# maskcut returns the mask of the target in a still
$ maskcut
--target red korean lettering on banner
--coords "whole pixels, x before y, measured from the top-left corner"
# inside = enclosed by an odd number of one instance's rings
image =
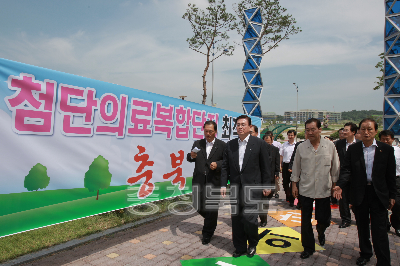
[[[37,80],[36,81],[34,75],[21,73],[19,77],[10,75],[8,79],[8,89],[17,91],[13,95],[5,97],[5,102],[12,114],[13,131],[19,134],[52,135],[54,126],[54,117],[56,94],[55,94],[57,82],[45,79],[43,82]]]
[[[128,126],[127,135],[132,136],[152,136],[152,127],[153,107],[153,103],[154,102],[135,98],[131,98],[131,109],[130,122],[131,126]]]
[[[113,94],[107,93],[102,95],[100,102],[99,108],[100,118],[101,121],[106,124],[111,124],[106,126],[96,126],[95,134],[115,135],[119,138],[124,138],[125,134],[125,127],[127,110],[128,100],[128,96],[123,94],[120,95],[120,100],[118,100],[117,96]],[[118,118],[118,123],[115,125],[110,125],[115,123]],[[107,110],[110,109],[110,112]]]
[[[150,166],[149,167],[154,165],[154,161],[149,161],[149,155],[145,154],[146,150],[145,147],[141,146],[138,145],[137,147],[139,151],[134,157],[134,161],[136,162],[140,162],[140,166],[136,169],[136,173],[142,173],[137,176],[128,178],[127,182],[131,185],[138,183],[142,178],[145,178],[144,182],[141,185],[138,192],[138,198],[145,198],[149,196],[154,190],[155,186],[151,181],[153,175],[153,171],[151,170],[147,170],[143,172],[142,172],[146,166]]]
[[[159,133],[166,134],[166,139],[171,139],[172,137],[172,132],[174,125],[174,120],[173,116],[174,112],[174,106],[172,105],[167,106],[169,107],[162,106],[162,104],[158,102],[156,104],[156,111],[154,121],[154,131],[155,133]]]
[[[182,172],[182,166],[181,168],[184,158],[184,152],[183,150],[179,150],[177,156],[173,153],[170,154],[171,162],[171,167],[176,169],[169,173],[163,175],[163,179],[168,179],[175,175],[176,175],[174,179],[170,182],[174,185],[175,185],[180,182],[179,188],[180,190],[184,189],[186,181],[185,177],[183,177]]]
[[[59,92],[58,109],[62,116],[62,133],[67,136],[92,136],[93,132],[94,110],[98,108],[98,104],[99,100],[95,98],[96,90],[92,88],[84,88],[70,85],[60,84],[59,88]],[[83,125],[74,125],[73,120],[77,117],[83,117]],[[83,102],[75,103],[71,102],[71,99],[81,100]]]

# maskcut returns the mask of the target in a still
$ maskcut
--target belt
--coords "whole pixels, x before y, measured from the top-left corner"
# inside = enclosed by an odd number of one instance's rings
[[[372,181],[367,181],[367,185],[373,185]]]

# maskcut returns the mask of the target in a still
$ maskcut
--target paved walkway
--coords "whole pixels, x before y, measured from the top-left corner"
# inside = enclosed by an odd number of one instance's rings
[[[231,234],[231,222],[229,208],[220,208],[217,230],[209,245],[201,245],[201,233],[203,220],[200,215],[194,214],[182,216],[172,215],[156,221],[102,238],[77,247],[73,249],[60,252],[25,265],[72,265],[76,266],[81,265],[155,265],[159,266],[168,265],[181,265],[181,260],[221,257],[231,257],[234,250]],[[326,239],[325,250],[315,253],[309,259],[303,260],[299,257],[300,253],[294,252],[267,254],[258,254],[270,265],[327,265],[331,266],[338,265],[355,265],[356,260],[359,256],[357,230],[355,225],[342,229],[337,228],[340,221],[338,209],[332,209],[332,221],[336,223],[330,226],[326,232]],[[400,238],[395,235],[393,228],[389,234],[392,265],[400,265]],[[296,210],[281,199],[276,201],[275,206],[278,211],[289,210]],[[284,227],[285,225],[269,216],[267,228],[274,227]],[[377,260],[373,257],[367,265],[375,265]],[[295,231],[300,232],[300,227],[293,227]],[[314,226],[315,238],[317,234]]]

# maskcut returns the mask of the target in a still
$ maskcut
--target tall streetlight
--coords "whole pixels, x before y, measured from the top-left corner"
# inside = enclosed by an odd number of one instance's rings
[[[295,85],[297,92],[297,102],[296,115],[296,119],[297,121],[298,119],[298,85],[295,83],[292,84]],[[296,142],[297,140],[297,135],[298,125],[296,120],[296,122]]]
[[[211,102],[211,106],[214,107],[213,93],[214,77],[214,44],[213,42],[213,46],[212,61],[212,91]]]

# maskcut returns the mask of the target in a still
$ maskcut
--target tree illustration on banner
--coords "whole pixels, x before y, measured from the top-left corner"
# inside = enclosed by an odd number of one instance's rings
[[[90,192],[97,191],[97,196],[96,200],[98,200],[99,196],[99,190],[108,188],[110,186],[112,174],[109,171],[109,163],[103,156],[99,155],[97,158],[96,157],[90,166],[89,165],[89,169],[85,174],[84,183],[84,187],[88,189],[89,191]]]
[[[50,177],[47,174],[47,168],[38,162],[37,164],[32,167],[27,176],[25,176],[24,185],[25,188],[29,191],[36,191],[39,189],[44,189],[48,186],[50,181]]]

